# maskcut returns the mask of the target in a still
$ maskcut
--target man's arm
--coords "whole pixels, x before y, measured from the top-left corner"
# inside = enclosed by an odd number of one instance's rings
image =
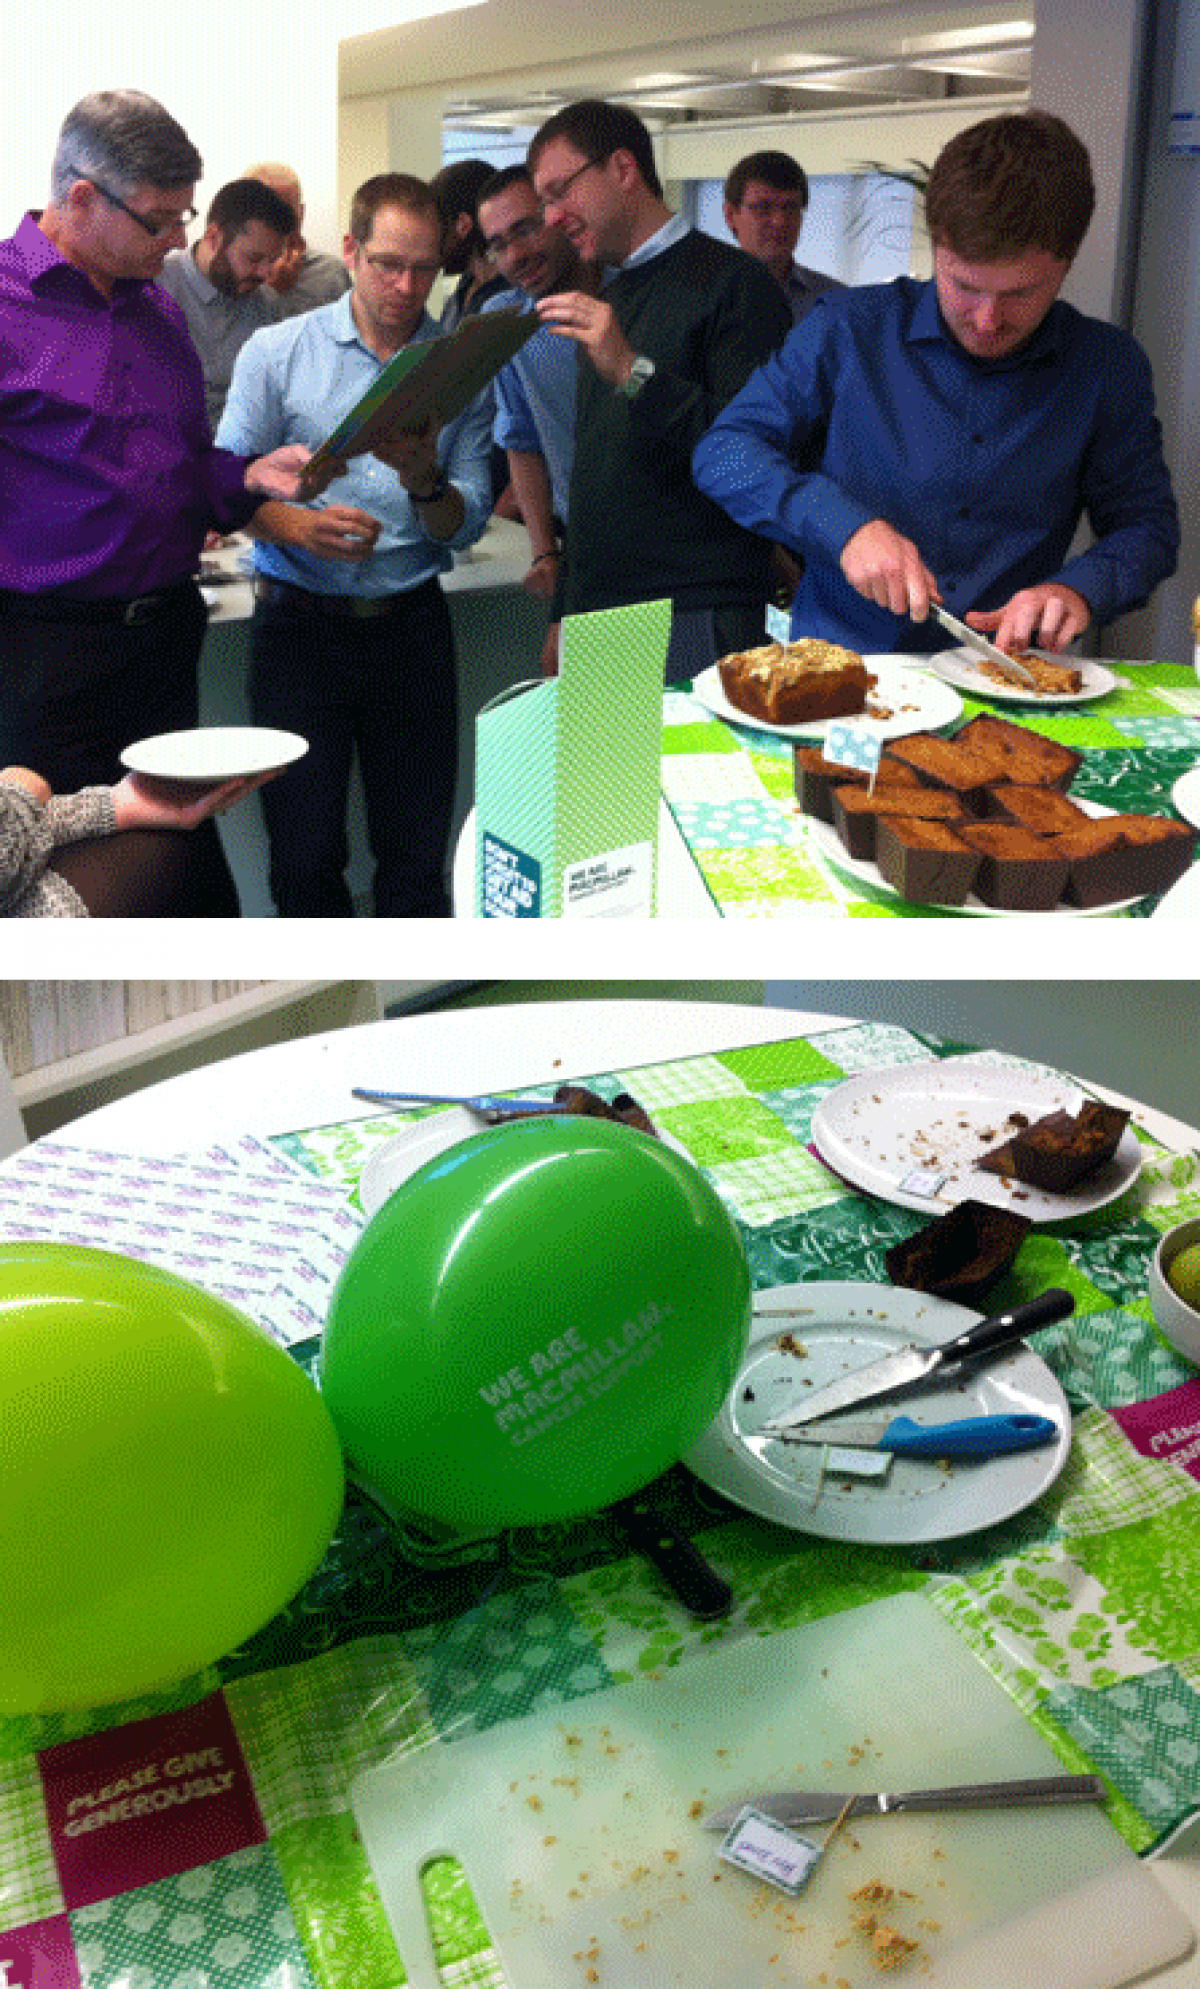
[[[559,561],[550,479],[544,459],[539,454],[509,449],[508,459],[511,482],[531,543],[531,566],[522,583],[524,590],[535,596],[548,599],[553,592]]]

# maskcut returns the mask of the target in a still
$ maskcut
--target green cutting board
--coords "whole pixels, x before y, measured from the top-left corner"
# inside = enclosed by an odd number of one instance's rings
[[[1050,1748],[924,1597],[905,1595],[690,1658],[681,1668],[398,1760],[362,1777],[351,1794],[354,1811],[413,1989],[438,1989],[419,1881],[422,1866],[441,1853],[460,1858],[514,1989],[816,1989],[865,1989],[882,1981],[851,1895],[874,1879],[898,1889],[878,1916],[920,1945],[897,1980],[949,1989],[1113,1989],[1188,1953],[1192,1928],[1096,1807],[877,1817],[844,1828],[799,1897],[791,1898],[719,1859],[720,1838],[699,1826],[699,1813],[755,1788],[893,1789],[1064,1772]]]

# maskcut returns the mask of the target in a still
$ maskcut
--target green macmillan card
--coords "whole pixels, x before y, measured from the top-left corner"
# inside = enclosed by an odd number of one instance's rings
[[[348,458],[368,451],[374,442],[396,432],[420,430],[432,414],[442,427],[461,413],[541,324],[536,314],[505,310],[471,316],[450,335],[405,346],[383,369],[374,383],[317,449],[301,478],[301,495],[310,494],[307,487],[327,460]]]
[[[569,616],[562,623],[558,677],[513,687],[485,706],[476,719],[476,913],[487,918],[653,916],[656,904],[663,681],[672,605],[664,600]]]

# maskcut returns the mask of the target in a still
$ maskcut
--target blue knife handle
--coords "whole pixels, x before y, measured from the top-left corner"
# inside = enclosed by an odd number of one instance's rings
[[[1056,1439],[1060,1427],[1051,1419],[1037,1415],[1017,1413],[981,1416],[937,1425],[921,1425],[904,1416],[892,1420],[880,1441],[882,1447],[902,1456],[963,1457],[983,1458],[1039,1446]]]

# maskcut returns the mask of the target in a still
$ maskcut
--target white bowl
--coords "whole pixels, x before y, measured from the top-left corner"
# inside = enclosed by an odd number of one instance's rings
[[[1181,1250],[1200,1241],[1200,1218],[1193,1218],[1177,1225],[1161,1238],[1151,1261],[1149,1277],[1149,1290],[1153,1316],[1159,1328],[1175,1349],[1189,1361],[1200,1366],[1200,1311],[1187,1303],[1172,1287],[1167,1278],[1168,1268]]]

